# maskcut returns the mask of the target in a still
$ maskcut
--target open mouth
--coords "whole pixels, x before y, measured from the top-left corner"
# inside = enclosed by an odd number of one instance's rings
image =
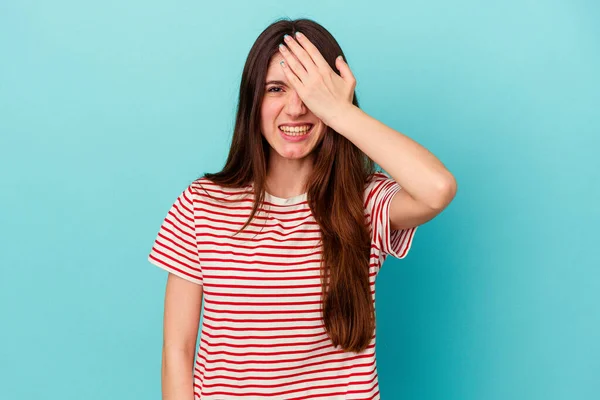
[[[278,128],[280,132],[286,139],[291,140],[299,140],[308,136],[312,131],[314,127],[314,124],[308,124],[308,129],[305,128],[296,130],[297,129],[293,129],[285,131],[280,127],[278,127]]]

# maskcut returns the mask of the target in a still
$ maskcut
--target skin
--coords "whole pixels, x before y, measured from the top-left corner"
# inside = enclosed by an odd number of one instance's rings
[[[448,206],[456,194],[457,186],[455,178],[437,157],[420,144],[369,115],[351,103],[352,94],[356,85],[356,80],[347,63],[339,56],[335,61],[335,67],[339,73],[332,69],[314,44],[298,31],[295,38],[287,35],[283,38],[285,43],[280,46],[280,53],[286,61],[280,66],[292,87],[311,111],[328,126],[354,144],[387,172],[403,189],[394,195],[390,208],[390,224],[393,229],[411,228],[420,225],[432,219]]]
[[[282,55],[277,54],[272,57],[268,68],[265,82],[274,81],[280,81],[284,84],[271,83],[265,86],[265,93],[261,108],[261,128],[262,134],[270,145],[269,168],[267,175],[267,191],[275,196],[286,198],[301,194],[305,192],[304,184],[312,169],[314,160],[314,149],[325,134],[327,127],[304,103],[295,89],[291,87],[279,62],[284,59]],[[297,142],[286,141],[280,134],[278,126],[285,123],[307,122],[315,125],[308,139]]]

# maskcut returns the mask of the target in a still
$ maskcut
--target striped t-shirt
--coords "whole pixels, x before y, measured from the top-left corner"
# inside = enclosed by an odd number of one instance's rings
[[[149,255],[151,263],[185,279],[203,286],[204,299],[200,338],[194,366],[194,391],[196,399],[380,399],[376,365],[375,332],[367,349],[361,353],[344,352],[333,345],[325,330],[321,316],[320,231],[307,202],[306,194],[284,199],[266,193],[264,208],[260,207],[252,223],[236,236],[232,236],[248,220],[253,204],[252,185],[238,189],[223,188],[205,178],[199,178],[185,189],[168,212]],[[394,194],[401,190],[399,184],[381,172],[376,172],[365,188],[364,198],[366,222],[371,227],[372,239],[369,275],[372,296],[375,303],[375,278],[387,255],[402,259],[408,254],[416,228],[392,230],[389,223],[389,207]]]

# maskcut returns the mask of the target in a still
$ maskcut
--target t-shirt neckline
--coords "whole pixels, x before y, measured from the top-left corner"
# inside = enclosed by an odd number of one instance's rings
[[[307,192],[288,198],[283,198],[275,196],[271,194],[267,191],[265,191],[264,201],[267,202],[278,205],[292,205],[299,204],[307,200]],[[250,184],[251,190],[254,190],[254,185],[253,183]]]
[[[303,202],[307,199],[307,193],[300,194],[289,198],[283,198],[275,196],[265,191],[265,201],[275,204],[280,205],[288,205],[297,204]]]

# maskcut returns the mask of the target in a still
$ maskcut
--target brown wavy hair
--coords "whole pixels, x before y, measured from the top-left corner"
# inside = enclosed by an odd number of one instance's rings
[[[363,196],[366,182],[375,171],[375,163],[348,139],[328,127],[323,137],[313,150],[315,158],[313,170],[307,182],[307,202],[320,228],[322,248],[321,272],[322,292],[322,315],[326,332],[335,346],[340,346],[344,351],[361,352],[369,345],[375,328],[375,316],[369,280],[369,267],[371,242],[369,230],[365,220]],[[345,57],[337,41],[324,27],[310,19],[280,19],[268,26],[259,36],[251,48],[242,73],[234,132],[228,157],[222,172],[204,174],[204,178],[228,188],[241,188],[253,183],[255,199],[250,217],[238,233],[247,227],[264,201],[270,146],[261,133],[260,122],[261,105],[264,95],[266,74],[270,60],[278,51],[278,46],[285,34],[293,35],[300,30],[319,50],[332,69],[336,71],[335,60],[338,55]],[[352,103],[358,107],[358,101],[354,92]]]

